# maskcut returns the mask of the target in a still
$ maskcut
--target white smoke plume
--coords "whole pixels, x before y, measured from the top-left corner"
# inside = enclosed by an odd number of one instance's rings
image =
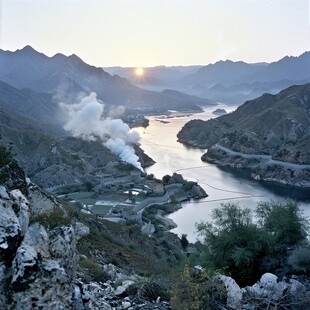
[[[141,165],[132,145],[138,143],[140,137],[138,133],[130,129],[129,126],[120,119],[111,119],[110,117],[106,118],[103,117],[104,108],[104,104],[97,99],[97,94],[93,92],[81,99],[79,103],[73,104],[68,104],[60,103],[61,108],[68,114],[69,120],[64,127],[65,130],[71,132],[73,136],[81,138],[85,140],[96,140],[99,138],[103,144],[122,160],[135,166],[139,169],[143,171]]]

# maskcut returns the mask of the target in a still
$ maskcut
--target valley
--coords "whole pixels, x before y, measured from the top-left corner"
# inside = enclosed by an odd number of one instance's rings
[[[299,85],[308,73],[303,70],[287,75],[293,66],[308,62],[308,52],[298,57],[285,58],[274,64],[251,65],[246,63],[225,61],[210,65],[152,69],[154,76],[144,82],[109,74],[99,67],[91,66],[75,55],[67,56],[59,54],[49,57],[27,46],[14,52],[0,50],[0,134],[0,206],[2,213],[0,220],[0,308],[8,304],[19,309],[23,300],[34,308],[69,308],[73,304],[76,310],[93,309],[178,309],[185,283],[189,287],[196,285],[200,293],[206,289],[210,297],[201,300],[229,310],[231,303],[224,294],[233,294],[227,283],[233,283],[239,297],[235,304],[253,302],[265,278],[280,285],[284,282],[283,274],[297,273],[295,282],[290,279],[288,291],[296,284],[301,288],[297,303],[307,304],[309,289],[299,252],[308,253],[306,220],[300,214],[310,215],[309,84]],[[274,94],[264,94],[239,106],[237,86],[231,82],[234,77],[239,84],[247,80],[253,86],[258,78],[269,85],[297,84]],[[216,247],[211,251],[212,242],[206,241],[209,233],[214,241],[226,234],[226,228],[218,226],[226,212],[233,212],[245,234],[236,234],[233,224],[225,253],[217,254],[221,247]],[[285,225],[278,227],[277,220],[270,229],[268,221],[280,213]],[[217,95],[212,97],[217,89],[232,100],[221,104]],[[154,82],[168,87],[159,91],[146,90]],[[237,78],[232,70],[227,76],[223,73],[237,67],[243,72]],[[248,84],[241,90],[247,98],[249,90]],[[219,297],[211,288],[215,286],[224,297]],[[224,85],[211,85],[211,77]],[[221,275],[214,275],[218,267],[224,267]],[[127,69],[118,68],[116,72],[130,74]],[[267,223],[259,223],[259,211],[263,219]],[[226,266],[233,273],[224,275]],[[195,84],[199,81],[204,84],[204,89]],[[227,259],[220,265],[218,257]],[[292,233],[282,232],[288,226]],[[288,80],[279,83],[284,75]],[[195,274],[201,282],[195,283]],[[265,76],[273,77],[271,82]],[[218,216],[218,221],[211,223]]]

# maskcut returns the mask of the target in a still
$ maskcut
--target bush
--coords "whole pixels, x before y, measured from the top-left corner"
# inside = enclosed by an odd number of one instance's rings
[[[186,249],[187,245],[188,247],[189,241],[187,240],[187,236],[186,234],[182,234],[181,239],[180,238],[183,249]]]
[[[156,301],[159,296],[162,300],[168,300],[168,293],[166,289],[160,284],[151,277],[152,278],[148,278],[145,280],[139,281],[131,285],[128,291],[129,294],[134,296],[134,299],[139,302],[147,300],[152,301]]]
[[[310,247],[297,247],[288,258],[288,262],[291,267],[292,267],[294,272],[301,273],[310,273]]]
[[[216,281],[213,281],[213,277],[204,270],[196,272],[190,269],[186,263],[183,270],[176,279],[176,282],[171,292],[171,303],[172,309],[179,310],[186,310],[191,309],[195,310],[206,309],[224,309],[224,305],[226,302],[227,295],[226,294],[226,290],[223,285],[222,285]]]
[[[296,202],[292,201],[276,202],[272,201],[270,202],[263,202],[259,203],[256,212],[259,221],[259,225],[271,235],[272,235],[276,244],[280,247],[288,247],[299,244],[306,240],[309,229],[309,223],[303,216]]]
[[[67,216],[64,212],[64,211],[59,208],[56,208],[50,212],[46,213],[39,214],[31,217],[30,222],[30,223],[34,223],[37,222],[47,228],[52,229],[56,227],[64,225],[67,226],[71,224],[71,217]]]
[[[0,145],[0,168],[1,168],[9,163],[12,159],[12,157],[10,151],[8,151],[5,147]]]
[[[198,233],[203,236],[207,247],[207,255],[213,269],[222,269],[227,267],[229,272],[235,280],[241,284],[249,284],[258,279],[260,275],[260,269],[259,267],[262,257],[268,253],[271,241],[267,233],[252,223],[250,210],[246,208],[242,209],[238,205],[232,204],[225,204],[220,208],[214,209],[213,214],[214,223],[201,223],[197,225]]]
[[[287,256],[291,248],[307,242],[307,234],[309,226],[308,221],[304,219],[296,203],[291,201],[283,202],[266,202],[258,204],[256,211],[258,222],[257,224],[252,223],[250,210],[246,208],[242,209],[238,205],[230,204],[223,205],[213,211],[213,223],[203,222],[197,225],[198,233],[203,236],[206,247],[206,256],[211,268],[218,269],[227,268],[228,273],[241,285],[247,285],[252,284],[258,280],[263,272],[267,271],[280,274],[286,273],[288,268],[287,261]],[[307,250],[303,249],[291,256],[290,261],[293,266],[299,270],[306,272],[305,266],[310,261],[306,257]]]
[[[104,272],[98,264],[96,260],[91,258],[84,258],[79,261],[79,266],[85,270],[93,280],[98,281],[104,282],[108,280],[109,278],[108,274]]]

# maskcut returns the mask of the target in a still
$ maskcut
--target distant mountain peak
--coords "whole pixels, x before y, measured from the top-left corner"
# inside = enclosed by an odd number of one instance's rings
[[[22,52],[26,52],[30,53],[28,52],[34,53],[32,52],[37,53],[38,53],[34,48],[29,45],[26,45],[25,47],[19,50],[16,50]]]

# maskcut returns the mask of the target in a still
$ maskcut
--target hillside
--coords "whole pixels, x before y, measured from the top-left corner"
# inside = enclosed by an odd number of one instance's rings
[[[24,168],[27,175],[33,181],[44,188],[48,188],[51,190],[66,186],[84,186],[87,182],[91,182],[94,186],[100,182],[100,177],[95,174],[104,173],[118,175],[125,175],[130,176],[130,171],[135,168],[121,163],[120,159],[99,142],[93,141],[84,141],[78,138],[68,137],[59,137],[54,135],[46,127],[31,119],[8,110],[0,109],[0,126],[1,144],[9,147],[22,167]],[[142,160],[142,166],[152,165],[152,161],[136,146],[138,154]]]
[[[81,94],[88,95],[91,91],[96,92],[99,98],[107,104],[117,106],[122,105],[128,108],[138,110],[147,113],[160,113],[165,112],[169,109],[173,109],[183,111],[201,111],[200,107],[209,103],[204,100],[199,98],[190,98],[180,95],[176,97],[167,96],[163,93],[159,93],[145,90],[133,85],[126,79],[116,75],[112,76],[100,68],[89,65],[84,62],[76,55],[66,56],[61,54],[57,54],[52,57],[48,57],[43,54],[36,51],[31,46],[27,46],[22,49],[14,52],[0,50],[0,79],[18,89],[27,88],[40,92],[51,94],[56,102],[60,101],[71,102],[77,99]]]
[[[63,113],[59,105],[54,102],[51,95],[46,93],[38,93],[30,89],[18,89],[0,80],[0,108],[8,110],[12,112],[21,114],[33,120],[45,125],[47,124],[57,126],[64,123],[64,118]]]
[[[227,115],[224,115],[206,122],[199,120],[194,120],[187,123],[178,134],[179,141],[187,144],[209,149],[207,153],[203,156],[203,160],[215,160],[217,163],[228,164],[232,166],[249,167],[255,168],[261,161],[253,155],[251,165],[243,158],[240,159],[241,154],[263,155],[262,158],[278,161],[300,165],[310,165],[310,84],[306,84],[301,86],[292,86],[282,91],[276,95],[265,94],[256,99],[246,102],[235,111]],[[300,172],[300,177],[301,181],[304,173],[304,180],[310,180],[309,171],[306,169]],[[224,148],[231,150],[230,154],[235,156],[220,155],[226,153]],[[221,151],[218,147],[218,144],[222,147]],[[292,164],[289,168],[294,169]],[[248,163],[242,163],[243,160]]]

